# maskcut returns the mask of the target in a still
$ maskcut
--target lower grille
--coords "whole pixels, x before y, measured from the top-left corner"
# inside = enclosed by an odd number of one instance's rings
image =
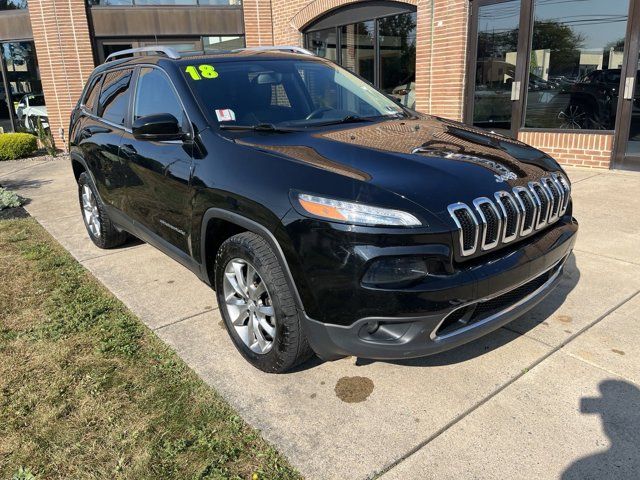
[[[463,328],[471,326],[498,314],[532,294],[558,273],[562,266],[562,262],[556,266],[524,284],[499,296],[465,306],[457,309],[448,315],[435,332],[435,337],[441,337],[450,335]]]

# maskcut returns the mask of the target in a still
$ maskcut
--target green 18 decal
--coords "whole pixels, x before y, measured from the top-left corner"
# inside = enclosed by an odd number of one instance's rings
[[[210,79],[214,79],[218,77],[218,73],[212,65],[202,64],[197,66],[191,65],[186,67],[185,70],[191,77],[194,80]]]

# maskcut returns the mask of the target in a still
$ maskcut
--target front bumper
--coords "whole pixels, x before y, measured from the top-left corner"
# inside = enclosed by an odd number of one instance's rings
[[[306,316],[305,329],[311,346],[322,359],[329,360],[349,355],[373,359],[399,359],[425,356],[453,348],[478,338],[518,318],[544,299],[560,281],[564,265],[572,250],[576,240],[577,222],[568,216],[555,226],[513,250],[505,252],[501,256],[481,259],[461,269],[452,282],[434,282],[443,289],[430,288],[413,292],[413,297],[421,299],[422,311],[412,314],[401,314],[397,316],[364,316],[347,325],[322,322]],[[396,292],[398,298],[406,299],[411,292]],[[378,292],[388,298],[394,292]],[[430,302],[428,298],[436,298],[437,302]]]

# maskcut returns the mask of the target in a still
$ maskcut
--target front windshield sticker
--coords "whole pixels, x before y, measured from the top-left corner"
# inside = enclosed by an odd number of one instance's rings
[[[235,121],[236,119],[234,111],[230,109],[216,109],[215,111],[218,121],[221,122]]]
[[[196,65],[190,65],[185,68],[185,72],[189,74],[193,80],[211,79],[215,79],[219,76],[218,72],[215,70],[214,66],[206,64]]]

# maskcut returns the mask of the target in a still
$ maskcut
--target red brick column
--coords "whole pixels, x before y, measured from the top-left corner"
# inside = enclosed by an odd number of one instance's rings
[[[84,85],[94,67],[93,55],[87,20],[84,0],[29,0],[29,10],[41,77],[51,128],[57,147],[66,150],[70,112],[75,105],[82,91]],[[59,133],[60,128],[64,128],[64,142]]]
[[[272,5],[271,0],[243,0],[243,9],[245,33],[245,41],[247,47],[262,46],[269,46],[274,44],[273,31]]]

